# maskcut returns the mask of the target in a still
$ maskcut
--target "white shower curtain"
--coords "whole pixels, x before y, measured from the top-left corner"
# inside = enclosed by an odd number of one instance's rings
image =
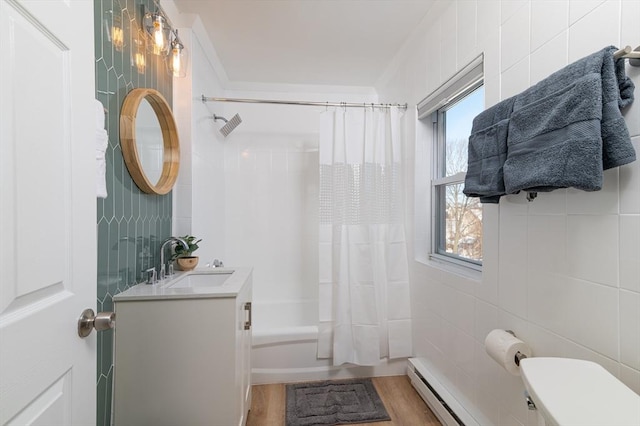
[[[384,357],[395,358],[410,356],[412,351],[411,338],[410,302],[406,245],[403,220],[402,195],[400,111],[395,107],[387,109],[374,108],[352,109],[341,108],[322,112],[320,122],[320,222],[319,244],[319,329],[318,358],[333,358],[333,364],[377,365]]]

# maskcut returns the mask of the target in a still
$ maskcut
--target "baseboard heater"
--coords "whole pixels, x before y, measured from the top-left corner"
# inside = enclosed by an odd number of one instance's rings
[[[428,366],[424,359],[416,358],[410,358],[408,361],[407,373],[410,379],[412,385],[439,420],[445,426],[480,426],[473,418],[440,383],[429,371]]]

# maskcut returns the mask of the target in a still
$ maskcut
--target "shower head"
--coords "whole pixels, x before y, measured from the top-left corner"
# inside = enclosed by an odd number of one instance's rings
[[[236,114],[229,120],[221,116],[214,114],[213,118],[217,121],[218,120],[223,120],[225,123],[220,130],[224,137],[227,137],[242,121],[239,115],[240,114]]]

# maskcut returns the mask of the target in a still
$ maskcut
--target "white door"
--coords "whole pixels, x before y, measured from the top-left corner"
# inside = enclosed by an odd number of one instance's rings
[[[96,424],[96,333],[82,340],[77,333],[77,320],[83,310],[96,305],[96,239],[94,77],[93,28],[93,0],[0,0],[0,425],[85,425]]]

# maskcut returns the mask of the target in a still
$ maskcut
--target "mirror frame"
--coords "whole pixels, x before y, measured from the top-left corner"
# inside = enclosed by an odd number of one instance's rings
[[[136,184],[144,193],[162,195],[171,191],[178,177],[180,158],[179,136],[173,114],[165,98],[156,90],[148,88],[137,88],[130,91],[125,98],[120,113],[120,140],[122,152],[128,171]],[[157,183],[150,182],[142,167],[136,143],[135,125],[138,108],[143,99],[147,100],[152,107],[160,124],[163,140],[163,165],[161,175]]]

